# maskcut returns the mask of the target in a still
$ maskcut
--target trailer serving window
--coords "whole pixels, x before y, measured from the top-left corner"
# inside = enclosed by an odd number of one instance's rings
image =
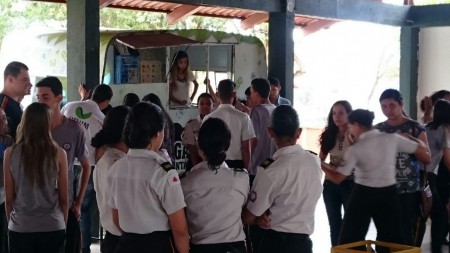
[[[170,69],[174,64],[173,60],[174,55],[180,50],[186,51],[189,57],[190,69],[193,73],[199,85],[196,95],[192,101],[195,105],[197,100],[198,95],[204,92],[215,92],[217,83],[222,79],[233,78],[234,58],[234,44],[230,43],[208,42],[201,42],[188,38],[170,33],[166,31],[152,31],[150,32],[127,32],[119,34],[112,39],[107,48],[102,81],[107,84],[159,84],[166,83],[167,92],[168,94],[168,84],[170,77]],[[209,91],[204,82],[207,77],[210,81],[212,88]],[[190,87],[192,93],[193,85],[191,82]]]

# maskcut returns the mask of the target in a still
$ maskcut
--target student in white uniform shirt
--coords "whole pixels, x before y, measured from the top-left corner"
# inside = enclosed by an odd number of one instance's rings
[[[251,142],[255,135],[253,126],[248,114],[242,112],[236,109],[232,104],[236,96],[235,83],[228,79],[226,79],[219,82],[218,87],[218,93],[220,101],[220,104],[217,109],[205,117],[204,120],[211,118],[220,118],[226,123],[231,132],[231,140],[230,147],[227,152],[227,156],[226,161],[228,166],[232,168],[243,168],[248,169],[250,164],[251,154]]]
[[[187,206],[186,210],[191,246],[191,253],[246,253],[245,236],[241,218],[242,208],[246,201],[249,191],[249,179],[247,171],[243,169],[230,169],[225,162],[226,152],[230,145],[231,134],[225,123],[221,119],[211,118],[203,123],[198,134],[198,144],[204,161],[193,167],[191,172],[183,179],[182,186]]]
[[[123,231],[116,249],[116,253],[129,252],[137,253],[152,252],[162,253],[168,252],[173,253],[171,235],[172,233],[174,246],[179,253],[187,253],[189,249],[189,238],[184,210],[185,204],[179,177],[176,171],[172,166],[156,153],[160,148],[164,137],[164,116],[160,107],[150,103],[142,102],[133,106],[127,118],[124,131],[124,140],[129,149],[127,155],[117,161],[112,165],[108,174],[108,184],[110,191],[109,205],[113,208],[113,223]]]
[[[111,109],[107,114],[104,121],[102,130],[101,130],[92,138],[91,145],[95,148],[96,168],[93,172],[93,180],[100,217],[101,226],[107,231],[105,237],[101,243],[101,253],[114,253],[120,237],[121,233],[120,229],[114,224],[112,217],[112,210],[108,204],[109,190],[107,187],[107,178],[110,168],[114,162],[126,155],[128,148],[122,140],[122,134],[124,127],[126,118],[129,112],[129,108],[126,106],[118,106]]]
[[[198,113],[199,113],[198,117],[187,122],[184,131],[182,139],[183,139],[183,144],[187,147],[189,154],[189,158],[187,162],[186,171],[190,171],[192,167],[196,165],[202,161],[202,159],[199,154],[198,150],[197,139],[198,132],[202,121],[205,116],[211,113],[214,107],[214,99],[212,95],[208,93],[201,93],[198,98]]]
[[[340,183],[354,171],[355,183],[346,210],[339,240],[339,245],[364,240],[372,217],[377,229],[377,240],[387,242],[404,244],[406,239],[400,223],[401,218],[399,197],[396,186],[396,172],[395,165],[397,152],[412,153],[419,158],[429,155],[427,146],[417,138],[405,135],[408,139],[398,134],[390,134],[382,133],[372,127],[374,116],[373,112],[361,109],[357,109],[348,115],[348,130],[356,142],[348,150],[345,155],[345,163],[341,167],[323,166],[328,178],[336,183]]]
[[[243,216],[244,224],[256,224],[265,229],[259,242],[252,241],[254,253],[282,252],[286,253],[295,252],[312,253],[312,242],[309,236],[314,232],[314,216],[315,208],[322,191],[320,159],[296,144],[301,133],[298,116],[294,108],[287,105],[280,105],[272,113],[270,126],[268,130],[278,149],[274,154],[272,159],[266,159],[258,169]],[[266,223],[270,219],[270,224]]]

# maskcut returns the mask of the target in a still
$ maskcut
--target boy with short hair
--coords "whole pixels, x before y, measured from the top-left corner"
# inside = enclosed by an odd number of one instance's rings
[[[52,110],[51,134],[53,139],[66,151],[68,163],[69,184],[69,214],[67,223],[65,253],[80,253],[81,241],[79,222],[81,213],[81,206],[87,186],[91,171],[86,144],[86,138],[84,130],[80,124],[72,120],[67,118],[61,113],[60,106],[62,99],[62,83],[55,77],[47,77],[36,83],[36,94],[38,102],[47,104]],[[82,169],[81,183],[78,192],[74,185],[74,170],[73,170],[75,158],[79,159]]]

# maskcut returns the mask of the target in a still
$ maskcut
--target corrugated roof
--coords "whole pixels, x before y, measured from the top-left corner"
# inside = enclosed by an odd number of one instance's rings
[[[186,5],[174,3],[170,3],[161,1],[135,0],[100,0],[100,5],[109,7],[144,11],[161,12],[167,13],[169,23],[174,23],[189,15],[194,15],[227,18],[234,18],[243,20],[242,25],[243,28],[249,28],[254,25],[259,24],[268,20],[268,13],[258,11],[242,9],[220,7],[202,6]],[[295,26],[305,28],[307,34],[322,28],[326,27],[337,21],[309,18],[309,17],[295,16]],[[41,1],[59,3],[65,3],[65,0],[33,0],[36,1]],[[308,29],[308,26],[313,24],[315,25]]]

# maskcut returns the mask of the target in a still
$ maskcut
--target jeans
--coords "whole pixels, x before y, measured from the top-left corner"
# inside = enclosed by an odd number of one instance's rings
[[[343,217],[342,212],[342,207],[346,208],[347,203],[349,199],[354,182],[353,180],[345,180],[339,185],[332,182],[326,179],[323,185],[323,197],[329,222],[331,242],[332,246],[337,246],[339,236],[341,229]]]
[[[92,241],[91,225],[92,227],[93,222],[98,224],[99,220],[97,216],[92,217],[92,212],[91,214],[93,208],[98,208],[96,204],[96,194],[94,189],[93,180],[93,173],[94,167],[92,167],[91,173],[85,194],[81,207],[81,211],[80,228],[82,236],[82,253],[90,253],[90,248]],[[81,168],[78,164],[74,166],[75,181],[78,186],[81,179]]]

